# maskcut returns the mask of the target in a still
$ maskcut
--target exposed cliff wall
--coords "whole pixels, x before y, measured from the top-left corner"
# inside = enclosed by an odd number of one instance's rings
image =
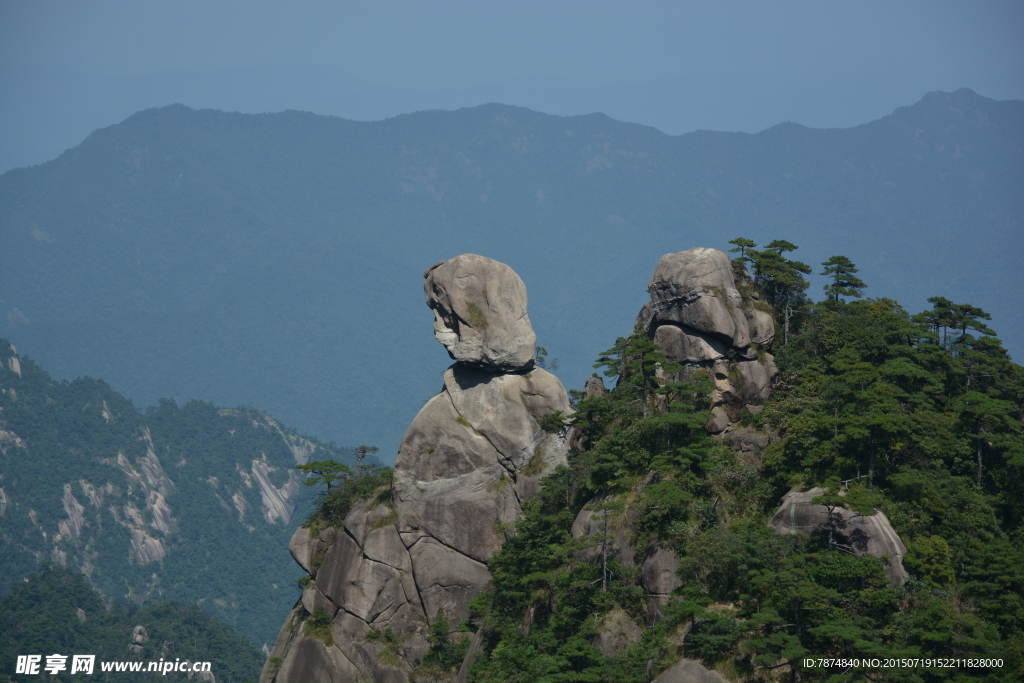
[[[767,351],[774,339],[775,329],[770,307],[762,302],[748,279],[741,277],[738,284],[729,256],[720,250],[698,247],[686,251],[663,255],[652,275],[648,289],[651,298],[638,315],[636,325],[660,346],[669,360],[684,364],[683,377],[689,376],[696,369],[710,369],[714,382],[712,401],[713,417],[707,428],[713,433],[720,433],[736,422],[743,411],[756,412],[770,394],[772,381],[777,373],[773,357]]]
[[[469,603],[491,580],[486,560],[501,547],[512,524],[521,518],[521,501],[536,492],[540,478],[565,461],[569,446],[563,432],[543,430],[540,420],[556,412],[571,413],[567,392],[556,377],[532,364],[535,337],[526,312],[526,286],[508,266],[480,256],[466,254],[438,264],[425,273],[426,302],[435,311],[435,335],[456,362],[443,373],[444,389],[425,404],[404,435],[394,469],[394,479],[389,491],[352,507],[341,528],[322,531],[314,539],[307,528],[299,528],[291,543],[292,554],[312,578],[285,624],[261,678],[264,683],[297,683],[363,680],[405,682],[428,674],[420,668],[431,627],[442,617],[454,628],[469,617]]]
[[[54,382],[46,373],[7,344],[0,341],[0,572],[9,582],[25,577],[41,561],[51,561],[82,572],[109,598],[162,599],[196,602],[258,644],[273,642],[279,611],[294,600],[294,569],[282,553],[294,527],[297,506],[310,499],[293,467],[314,457],[344,459],[349,455],[302,437],[255,409],[222,409],[196,401],[180,407],[167,400],[143,415],[102,381],[85,378],[68,383]]]

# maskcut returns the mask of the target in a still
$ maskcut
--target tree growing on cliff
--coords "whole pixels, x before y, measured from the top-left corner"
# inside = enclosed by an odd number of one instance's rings
[[[832,277],[832,283],[823,287],[827,294],[828,300],[832,302],[841,302],[843,296],[861,298],[861,289],[865,289],[867,285],[855,275],[858,271],[853,262],[845,256],[837,255],[821,263],[825,268],[820,275]]]
[[[303,482],[308,486],[314,486],[325,482],[330,492],[333,483],[339,480],[347,480],[352,477],[352,469],[345,464],[328,459],[328,460],[315,461],[305,464],[296,466],[296,469],[310,476]]]
[[[785,240],[772,240],[763,251],[751,251],[751,259],[756,273],[754,283],[764,295],[768,303],[782,320],[784,329],[784,341],[788,344],[790,333],[790,323],[795,310],[805,307],[809,302],[805,293],[810,284],[804,276],[812,272],[811,267],[804,263],[786,258],[785,253],[794,251],[799,247]]]

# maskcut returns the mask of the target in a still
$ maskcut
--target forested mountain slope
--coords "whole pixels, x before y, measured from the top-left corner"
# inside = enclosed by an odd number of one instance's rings
[[[211,617],[196,606],[170,602],[153,602],[125,607],[119,600],[109,607],[84,576],[59,565],[47,565],[15,584],[9,594],[0,597],[0,678],[1,682],[32,680],[27,676],[14,674],[18,656],[41,655],[39,674],[53,681],[131,681],[156,674],[103,672],[102,662],[143,662],[143,672],[149,663],[162,660],[170,662],[210,663],[209,671],[217,681],[251,682],[257,678],[263,658],[258,649],[224,624]],[[71,674],[75,654],[95,656],[92,672]],[[49,656],[55,653],[67,657],[62,663],[65,669],[51,673],[45,670]],[[204,680],[200,674],[192,673],[187,680]],[[175,671],[172,677],[181,681],[186,675]]]
[[[484,253],[510,264],[531,284],[537,328],[569,383],[580,384],[609,329],[622,331],[640,302],[651,255],[677,251],[686,244],[722,245],[723,235],[778,236],[802,245],[804,261],[818,264],[838,248],[861,264],[874,296],[893,296],[915,310],[935,294],[990,310],[1012,353],[1024,352],[1020,264],[1024,255],[1024,102],[988,100],[967,90],[932,94],[877,121],[849,129],[817,130],[784,123],[754,135],[701,131],[675,137],[596,114],[564,118],[496,104],[454,111],[421,112],[378,122],[356,122],[298,112],[243,115],[173,106],[148,110],[94,134],[50,163],[0,176],[0,333],[27,347],[58,376],[100,375],[144,406],[163,395],[265,406],[290,424],[336,441],[378,443],[388,461],[417,406],[436,390],[438,380],[414,371],[441,355],[408,329],[427,319],[416,292],[423,266],[462,252]]]
[[[261,674],[261,683],[298,683],[310,680],[454,681],[458,683],[683,683],[777,683],[796,681],[1019,681],[1024,675],[1024,368],[1010,360],[982,308],[931,296],[929,309],[911,316],[895,299],[864,297],[865,284],[849,257],[828,258],[826,297],[816,302],[808,298],[807,265],[793,258],[794,243],[737,238],[734,260],[720,250],[699,247],[660,257],[632,335],[616,339],[595,361],[611,388],[595,372],[565,410],[537,401],[538,390],[508,390],[547,377],[535,367],[468,369],[483,330],[507,330],[477,269],[459,265],[480,257],[458,257],[428,272],[428,303],[438,314],[437,339],[457,352],[443,391],[421,410],[406,433],[395,467],[335,486],[289,548],[310,576]],[[530,454],[506,436],[520,423],[519,435],[546,433],[548,441],[533,455],[558,454],[536,488],[539,467],[491,467],[491,451]],[[453,271],[460,295],[438,283],[440,270]],[[507,334],[486,348],[506,352],[519,345]],[[468,401],[468,393],[508,395],[511,401]],[[515,489],[516,515],[500,502]],[[424,505],[443,489],[445,504]],[[443,540],[442,556],[427,551]]]
[[[713,439],[700,426],[709,404],[703,392],[720,381],[699,371],[654,379],[646,367],[672,360],[638,334],[622,340],[599,362],[618,383],[612,392],[578,396],[574,425],[586,438],[566,469],[549,478],[511,540],[488,562],[494,574],[493,589],[476,601],[483,650],[470,681],[484,682],[585,680],[646,681],[668,668],[656,683],[691,679],[671,674],[680,658],[692,660],[732,681],[962,680],[1015,681],[1024,675],[1024,514],[1020,496],[1024,466],[1024,368],[1009,361],[978,310],[937,301],[931,310],[912,318],[892,299],[851,300],[837,291],[796,318],[792,337],[771,344],[781,375],[766,406]],[[619,546],[608,562],[580,554],[579,520],[588,515],[607,520],[592,541]],[[648,585],[665,569],[672,596],[652,613]],[[932,663],[866,664],[864,659],[925,658]],[[874,541],[895,531],[902,541],[881,553]],[[846,659],[839,667],[806,666],[805,658]]]
[[[345,462],[350,453],[300,436],[264,413],[251,408],[223,409],[196,400],[180,406],[169,399],[143,413],[103,381],[87,377],[56,383],[30,359],[20,357],[6,340],[0,341],[0,578],[4,588],[28,575],[43,560],[80,570],[108,599],[194,601],[260,646],[274,640],[280,620],[296,597],[296,570],[285,549],[293,530],[304,519],[311,497],[294,466],[327,457]]]

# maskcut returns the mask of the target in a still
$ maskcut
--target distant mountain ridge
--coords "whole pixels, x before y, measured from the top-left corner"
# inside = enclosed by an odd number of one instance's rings
[[[28,576],[40,561],[63,565],[85,574],[107,600],[127,601],[164,600],[195,602],[259,646],[276,638],[278,623],[297,597],[294,581],[300,573],[285,553],[288,540],[308,513],[312,496],[293,467],[313,459],[349,460],[350,452],[304,438],[257,409],[227,409],[194,400],[180,407],[170,399],[142,414],[103,381],[86,377],[69,382],[55,382],[41,369],[0,338],[0,591]]]
[[[636,310],[653,259],[695,243],[721,247],[732,237],[784,238],[801,246],[796,257],[815,265],[838,251],[860,263],[870,296],[891,296],[916,307],[935,294],[984,308],[1015,358],[1024,354],[1024,300],[1019,265],[1024,255],[1024,101],[996,102],[966,90],[930,94],[882,119],[849,129],[815,130],[787,122],[754,135],[702,131],[674,137],[598,114],[559,118],[497,103],[455,111],[427,111],[368,124],[298,112],[248,116],[174,106],[145,111],[94,134],[50,163],[0,175],[0,332],[28,348],[59,376],[97,375],[144,405],[163,395],[259,405],[306,432],[348,443],[377,443],[388,461],[414,411],[440,384],[410,370],[424,364],[443,369],[444,358],[428,341],[406,332],[426,317],[414,287],[424,267],[462,252],[486,253],[513,266],[531,285],[539,342],[559,358],[566,386],[580,386],[605,338]]]

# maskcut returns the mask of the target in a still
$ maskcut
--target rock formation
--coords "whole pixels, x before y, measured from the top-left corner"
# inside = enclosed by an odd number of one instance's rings
[[[488,258],[472,254],[464,254],[433,266],[424,273],[427,304],[435,313],[435,337],[445,346],[453,360],[499,371],[513,371],[532,366],[536,339],[526,311],[527,300],[525,285],[515,272],[508,266]]]
[[[826,495],[825,488],[815,488],[793,489],[784,496],[779,509],[768,524],[779,534],[798,533],[809,536],[813,534],[832,532],[834,542],[857,555],[868,554],[882,558],[886,564],[886,573],[892,586],[899,586],[906,582],[908,575],[902,564],[907,549],[882,511],[876,510],[870,515],[863,515],[842,507],[835,507],[830,512],[827,506],[810,502],[816,497]]]
[[[764,444],[763,437],[735,424],[744,410],[755,413],[771,393],[771,382],[777,372],[768,348],[774,337],[774,323],[769,307],[761,302],[747,275],[741,271],[739,285],[731,260],[724,251],[706,248],[697,248],[662,256],[649,282],[651,301],[644,305],[636,319],[636,328],[659,344],[668,359],[684,365],[678,379],[685,379],[701,368],[709,370],[713,378],[712,417],[706,428],[714,434],[728,432],[729,442],[756,453]],[[588,536],[604,540],[582,551],[579,556],[586,561],[614,560],[631,567],[639,563],[630,513],[618,514],[600,510],[606,497],[599,495],[578,514],[571,531],[573,538]],[[681,582],[677,574],[678,558],[671,549],[655,545],[642,551],[643,559],[640,571],[641,584],[648,597],[648,620],[651,624],[661,618],[661,609]],[[600,378],[594,375],[587,382],[583,394],[590,398],[606,391]],[[574,448],[585,447],[579,432],[573,430],[569,439]]]
[[[532,364],[536,339],[526,313],[526,287],[508,265],[468,253],[433,266],[424,274],[426,301],[435,313],[435,335],[456,362],[444,372],[444,388],[424,405],[403,437],[389,494],[354,505],[340,528],[325,530],[315,536],[300,527],[289,546],[293,556],[312,578],[285,624],[261,677],[262,683],[314,683],[318,681],[408,681],[426,650],[428,629],[441,611],[453,629],[469,616],[468,602],[490,581],[486,561],[503,543],[510,524],[521,517],[521,501],[536,492],[541,478],[559,464],[565,464],[568,445],[564,434],[543,431],[538,421],[553,412],[571,413],[567,393],[557,378]]]
[[[649,282],[651,301],[645,304],[637,318],[635,326],[661,346],[667,359],[684,364],[683,377],[690,376],[696,369],[705,368],[711,371],[715,387],[712,396],[712,418],[707,428],[713,433],[722,433],[736,422],[743,411],[755,412],[769,396],[773,379],[777,373],[772,356],[766,352],[776,333],[770,308],[760,300],[748,278],[742,272],[738,283],[730,258],[724,251],[707,248],[694,248],[686,251],[663,255]]]
[[[690,659],[683,659],[660,674],[652,683],[728,683],[728,680],[716,671],[708,669],[698,661]]]

